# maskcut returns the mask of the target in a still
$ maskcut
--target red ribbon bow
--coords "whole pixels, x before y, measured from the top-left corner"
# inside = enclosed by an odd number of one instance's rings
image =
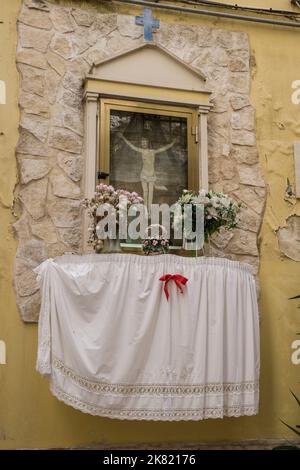
[[[158,280],[165,282],[164,283],[164,290],[167,300],[169,299],[168,282],[172,279],[175,283],[180,293],[183,293],[183,286],[187,283],[188,279],[185,277],[179,274],[173,274],[175,275],[167,274],[163,276]]]

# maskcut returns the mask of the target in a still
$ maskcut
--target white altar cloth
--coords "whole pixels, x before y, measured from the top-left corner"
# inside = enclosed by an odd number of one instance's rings
[[[255,281],[248,265],[219,258],[190,258],[173,255],[143,256],[128,254],[65,256],[43,262],[36,270],[41,289],[42,299],[39,323],[39,338],[37,370],[49,378],[52,393],[60,400],[86,413],[113,418],[145,420],[197,420],[230,416],[253,415],[258,412],[259,390],[259,325]],[[189,279],[181,294],[172,280],[167,284],[171,298],[167,300],[160,277],[166,274],[181,274]]]

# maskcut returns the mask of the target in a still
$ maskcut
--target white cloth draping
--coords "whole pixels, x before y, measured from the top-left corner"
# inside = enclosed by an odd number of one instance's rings
[[[197,420],[230,416],[253,415],[258,412],[259,390],[259,323],[255,281],[249,265],[220,258],[190,258],[173,255],[143,256],[128,254],[84,255],[67,255],[43,262],[36,270],[41,290],[42,300],[39,323],[39,338],[37,370],[49,378],[51,390],[58,399],[86,413],[113,418],[147,420]],[[166,274],[180,274],[189,279],[181,294],[172,280],[167,284],[171,298],[167,300],[160,277]]]

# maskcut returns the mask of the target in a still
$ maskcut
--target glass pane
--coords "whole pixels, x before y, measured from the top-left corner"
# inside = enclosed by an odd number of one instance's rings
[[[110,184],[117,188],[124,188],[130,191],[135,191],[144,197],[145,202],[148,206],[152,203],[164,203],[173,204],[178,198],[183,189],[188,187],[188,155],[187,132],[187,119],[180,117],[112,110],[110,117]]]

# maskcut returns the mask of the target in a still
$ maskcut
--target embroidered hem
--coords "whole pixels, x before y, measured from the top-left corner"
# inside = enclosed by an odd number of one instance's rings
[[[176,396],[213,394],[241,394],[259,392],[259,382],[248,381],[237,383],[226,383],[186,384],[180,383],[176,384],[154,383],[137,383],[133,384],[127,383],[108,383],[91,380],[78,374],[72,369],[64,364],[60,359],[53,357],[52,367],[58,371],[63,376],[70,379],[73,383],[89,392],[100,394],[122,395],[124,397],[132,395],[134,396],[139,395],[143,396],[147,395],[162,396]]]
[[[182,421],[212,419],[221,419],[225,417],[230,417],[253,416],[258,414],[258,407],[252,406],[234,406],[215,408],[209,408],[193,410],[184,409],[160,410],[155,410],[143,409],[139,410],[135,409],[122,409],[118,410],[114,409],[104,408],[82,401],[75,397],[65,392],[53,384],[51,384],[50,389],[53,395],[58,399],[68,405],[82,412],[96,416],[106,417],[113,419],[165,421]]]

